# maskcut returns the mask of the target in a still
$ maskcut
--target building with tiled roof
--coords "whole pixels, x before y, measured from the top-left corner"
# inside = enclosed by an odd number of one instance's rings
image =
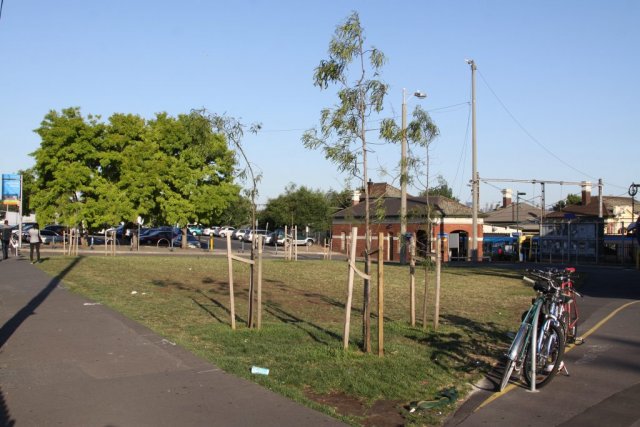
[[[443,250],[444,259],[467,259],[470,255],[469,251],[470,245],[469,240],[472,233],[472,209],[456,201],[443,196],[416,197],[407,195],[407,232],[416,235],[418,252],[433,252],[433,243],[438,232],[447,237]],[[388,260],[398,260],[401,248],[399,247],[400,227],[400,190],[386,183],[369,183],[369,189],[371,234],[373,239],[372,248],[377,248],[378,233],[383,232],[388,243],[385,251]],[[357,252],[361,254],[364,250],[364,237],[365,204],[362,198],[364,191],[354,191],[353,205],[334,214],[332,229],[332,251],[346,253],[352,226],[357,226],[359,236]],[[482,225],[483,218],[479,217],[478,222],[479,257],[481,257]],[[431,212],[433,228],[429,230],[428,212]]]

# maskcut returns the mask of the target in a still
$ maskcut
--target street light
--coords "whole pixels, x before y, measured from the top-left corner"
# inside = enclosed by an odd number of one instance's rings
[[[521,255],[520,239],[519,220],[519,212],[520,196],[523,196],[527,194],[524,192],[517,192],[516,195],[516,223],[517,241],[517,245],[518,261],[520,261]]]
[[[400,260],[401,264],[406,263],[405,235],[407,231],[407,183],[408,179],[407,174],[407,143],[406,132],[407,128],[406,93],[406,89],[403,88],[402,117],[402,121],[401,158],[401,172],[400,176],[401,192],[400,215],[400,224],[401,258]],[[419,99],[425,99],[427,95],[417,89],[412,95]]]

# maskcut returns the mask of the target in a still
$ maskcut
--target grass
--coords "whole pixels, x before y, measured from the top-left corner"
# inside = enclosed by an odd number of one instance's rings
[[[234,262],[237,328],[234,332],[230,326],[227,258],[201,257],[51,257],[39,266],[53,276],[62,275],[66,288],[112,308],[208,360],[226,371],[259,383],[277,392],[355,425],[380,425],[375,417],[411,425],[438,425],[452,411],[453,407],[410,414],[403,408],[411,401],[432,399],[440,389],[455,386],[462,397],[469,392],[471,384],[489,371],[508,344],[507,333],[517,326],[521,312],[529,304],[532,291],[521,282],[519,272],[488,267],[468,268],[444,268],[442,276],[440,323],[438,330],[433,329],[435,275],[430,271],[427,295],[428,316],[425,328],[419,319],[415,328],[409,325],[409,267],[385,265],[385,357],[377,357],[377,288],[374,280],[372,292],[372,354],[362,353],[362,280],[356,281],[352,314],[349,350],[342,349],[346,294],[347,264],[343,261],[301,261],[265,260],[263,268],[263,316],[261,330],[247,328],[248,266]],[[422,319],[425,271],[421,267],[416,272],[417,318]],[[270,368],[270,376],[250,375],[251,365]]]

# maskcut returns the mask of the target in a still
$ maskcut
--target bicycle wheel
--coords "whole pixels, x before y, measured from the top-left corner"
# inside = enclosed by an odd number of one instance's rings
[[[508,358],[506,362],[505,367],[499,388],[500,392],[504,390],[508,383],[512,373],[515,367],[515,361]]]
[[[562,331],[556,324],[550,323],[547,332],[540,331],[543,335],[540,350],[536,357],[536,370],[535,375],[532,375],[531,364],[531,348],[528,349],[525,358],[524,370],[526,383],[530,386],[535,377],[535,383],[537,388],[541,388],[551,381],[559,369],[564,355],[565,341]]]
[[[506,360],[505,367],[498,391],[502,391],[506,386],[516,365],[516,361],[521,355],[521,349],[525,342],[529,328],[529,324],[522,323],[512,343],[508,352],[505,357]]]

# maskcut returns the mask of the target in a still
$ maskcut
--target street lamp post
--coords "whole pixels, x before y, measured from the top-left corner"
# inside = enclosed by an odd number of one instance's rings
[[[406,263],[406,258],[405,235],[407,231],[407,184],[408,180],[407,169],[407,137],[406,133],[407,127],[406,89],[403,88],[402,110],[401,139],[401,153],[400,176],[401,192],[400,215],[400,230],[401,252],[400,262],[402,264]],[[426,94],[420,91],[415,91],[412,96],[421,99],[426,98]]]

